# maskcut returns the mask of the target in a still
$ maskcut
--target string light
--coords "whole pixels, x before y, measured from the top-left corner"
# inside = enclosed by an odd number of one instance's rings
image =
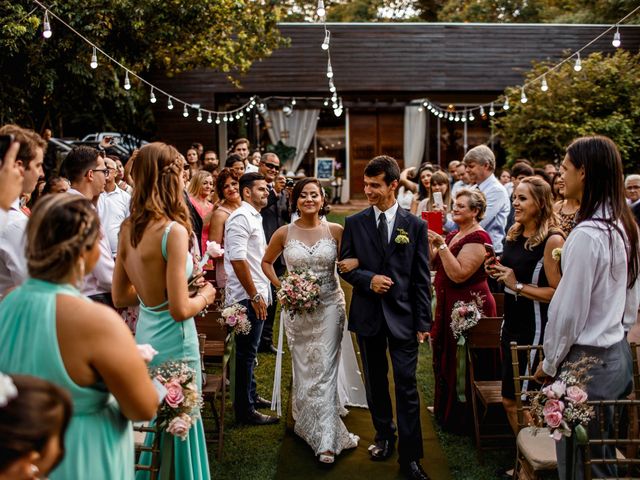
[[[326,74],[329,79],[332,79],[334,75],[333,72],[330,59],[328,59],[327,73]]]
[[[129,80],[128,70],[125,70],[124,88],[125,90],[129,90],[131,89],[130,78]]]
[[[223,121],[226,122],[230,121],[229,120],[229,119],[226,113],[225,114],[223,118]]]
[[[187,118],[189,116],[189,112],[187,106],[187,104],[184,104],[183,113],[183,117]]]
[[[42,34],[45,39],[47,39],[51,38],[52,34],[49,17],[48,14],[48,10],[45,10],[43,21],[43,30]]]
[[[466,110],[465,110],[462,115],[460,119],[463,123],[467,121],[467,115]]]
[[[509,101],[508,97],[505,97],[505,102],[504,100],[503,108],[505,111],[510,109]]]
[[[472,109],[469,113],[468,119],[471,123],[472,122],[475,120],[475,117],[473,113],[473,111]]]
[[[293,97],[291,101],[291,105],[294,106],[295,106],[297,102],[296,101],[295,97]]]
[[[614,37],[612,43],[612,44],[615,48],[619,48],[621,45],[621,38],[618,25],[616,25],[616,32],[614,33]]]
[[[216,115],[216,119],[215,121],[216,125],[219,125],[221,123],[220,118],[220,116],[218,115]]]
[[[208,114],[207,123],[210,124],[213,122],[212,117],[212,115],[210,111]]]
[[[330,79],[329,84],[329,90],[331,93],[335,93],[336,92],[336,88],[334,84],[333,79]]]
[[[489,115],[492,117],[495,116],[495,112],[493,102],[491,102],[490,107]]]
[[[173,105],[171,97],[168,98],[167,107],[170,111],[171,110],[174,108]]]
[[[318,0],[317,9],[317,15],[321,18],[325,17],[326,12],[324,2],[323,0]]]
[[[547,83],[546,76],[543,76],[541,84],[541,90],[544,92],[548,91],[549,88]]]
[[[525,92],[524,87],[522,87],[521,92],[521,96],[520,100],[522,104],[528,103],[527,102],[528,100],[526,95]]]
[[[203,121],[201,120],[203,119],[201,110],[199,108],[198,112],[197,121],[199,122]]]
[[[330,39],[330,31],[328,30],[326,30],[325,34],[325,38],[321,46],[322,50],[326,50],[325,51],[329,49]]]
[[[577,56],[576,61],[574,67],[573,67],[576,72],[578,72],[582,70],[582,67],[580,54],[581,53],[577,52]]]
[[[155,104],[157,100],[155,95],[154,92],[153,88],[152,86],[150,93],[150,103]]]
[[[90,66],[92,69],[96,69],[98,66],[97,55],[97,51],[95,46],[94,45],[92,55],[91,57]]]
[[[326,107],[328,107],[329,103],[329,99],[327,98],[325,98],[323,104]]]

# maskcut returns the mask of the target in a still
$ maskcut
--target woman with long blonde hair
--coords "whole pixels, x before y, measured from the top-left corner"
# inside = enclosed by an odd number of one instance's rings
[[[153,143],[143,147],[139,152],[132,170],[135,187],[131,203],[131,216],[124,222],[120,234],[118,252],[113,282],[113,299],[118,308],[140,303],[140,313],[137,325],[136,338],[138,343],[149,343],[159,352],[150,365],[156,365],[171,361],[186,362],[196,373],[198,387],[202,384],[198,339],[193,317],[215,300],[215,289],[208,283],[202,282],[194,296],[190,296],[187,283],[195,265],[189,253],[191,233],[188,210],[184,199],[183,160],[175,148],[163,143]],[[173,442],[174,460],[163,460],[160,475],[180,480],[193,478],[210,479],[202,420],[198,419],[191,428],[185,441],[162,431],[161,443]],[[150,456],[142,454],[141,463],[150,463]],[[139,472],[138,478],[147,478],[146,472]],[[162,472],[171,467],[172,472]]]

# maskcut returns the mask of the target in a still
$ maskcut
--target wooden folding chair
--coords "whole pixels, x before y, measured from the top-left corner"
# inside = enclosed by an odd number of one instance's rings
[[[502,410],[501,384],[500,379],[482,380],[477,380],[477,355],[479,350],[485,351],[492,350],[499,352],[500,348],[500,333],[503,317],[483,317],[476,326],[469,330],[467,341],[469,360],[469,371],[476,443],[480,456],[484,450],[504,447],[505,440],[514,438],[510,432],[501,432],[500,428],[504,424],[491,423],[487,422],[487,414],[490,408],[497,406]],[[482,417],[479,412],[479,406],[482,406]],[[497,371],[493,377],[500,376]]]
[[[134,424],[133,428],[134,432],[135,457],[136,461],[135,468],[136,471],[144,471],[149,472],[149,480],[157,480],[158,478],[160,466],[160,434],[156,426],[150,427],[146,422],[142,424]],[[151,460],[150,465],[143,465],[139,463],[140,455],[143,452],[149,452],[151,455]],[[145,439],[148,434],[153,434],[153,440],[151,446],[145,446]]]
[[[528,402],[523,401],[523,396],[528,389],[528,384],[533,381],[537,362],[542,362],[544,354],[542,345],[518,345],[514,342],[510,343],[517,414],[518,430],[516,440],[516,459],[513,479],[520,478],[541,479],[543,475],[548,474],[557,469],[557,460],[555,446],[555,441],[550,436],[549,430],[545,428],[529,427],[527,423]],[[520,373],[520,358],[526,358],[526,368],[523,374]]]
[[[638,455],[640,448],[640,438],[638,434],[638,413],[640,409],[640,400],[627,400],[611,400],[589,401],[588,403],[594,407],[596,415],[592,421],[597,422],[600,434],[597,438],[588,438],[587,442],[580,445],[582,453],[584,472],[584,479],[589,480],[614,478],[635,479],[640,479],[640,459]],[[609,432],[607,418],[613,422],[613,436]],[[635,419],[635,425],[628,421],[620,421],[624,419]],[[596,469],[595,473],[592,467]]]
[[[504,300],[505,294],[503,293],[492,293],[493,296],[495,301],[496,307],[496,314],[499,318],[504,316]]]
[[[200,337],[204,341],[201,347],[201,356],[203,364],[203,381],[202,394],[204,402],[210,406],[215,427],[212,431],[205,431],[208,442],[218,442],[218,459],[222,458],[224,439],[224,420],[227,389],[228,359],[226,352],[226,347],[230,337],[226,327],[219,323],[220,312],[216,310],[196,318],[196,328]]]

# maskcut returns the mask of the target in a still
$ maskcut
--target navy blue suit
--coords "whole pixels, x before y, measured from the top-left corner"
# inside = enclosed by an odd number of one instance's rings
[[[386,249],[379,237],[374,209],[371,207],[346,219],[341,248],[341,258],[358,258],[359,268],[341,276],[354,287],[349,314],[349,329],[357,334],[364,369],[368,403],[376,432],[376,440],[394,440],[396,429],[394,423],[387,376],[388,371],[387,349],[390,355],[394,374],[399,440],[399,454],[401,462],[416,461],[423,457],[419,404],[416,376],[418,353],[418,343],[416,333],[429,331],[431,322],[431,297],[427,227],[425,222],[399,207]],[[370,289],[372,277],[378,274],[388,276],[394,283],[386,294],[377,294]],[[404,230],[410,239],[408,244],[397,243],[396,238],[400,233],[398,229]]]

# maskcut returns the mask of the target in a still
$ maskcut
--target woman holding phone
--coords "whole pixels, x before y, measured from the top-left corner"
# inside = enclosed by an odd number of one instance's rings
[[[484,194],[478,190],[460,189],[452,208],[453,220],[460,228],[448,234],[446,239],[431,230],[428,231],[431,254],[436,275],[434,283],[437,303],[434,322],[431,332],[431,339],[433,350],[433,365],[435,380],[434,409],[435,417],[443,429],[457,433],[463,433],[473,422],[469,421],[471,413],[470,402],[462,402],[458,399],[467,393],[457,391],[457,376],[456,363],[457,343],[450,328],[452,308],[457,301],[470,302],[479,298],[482,302],[481,310],[485,316],[495,316],[496,310],[495,301],[489,290],[483,264],[485,257],[484,243],[492,244],[490,237],[479,224],[483,217],[486,209],[486,200]]]

